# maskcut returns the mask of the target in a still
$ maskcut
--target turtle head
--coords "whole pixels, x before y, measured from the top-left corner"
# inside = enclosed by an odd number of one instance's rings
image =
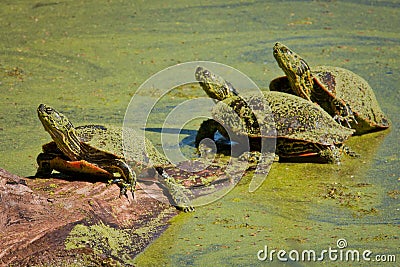
[[[225,99],[239,94],[236,91],[232,84],[225,80],[223,78],[212,73],[208,70],[204,68],[199,66],[195,72],[195,78],[200,84],[203,89],[207,94],[210,97],[221,101]]]
[[[67,156],[72,160],[78,160],[80,153],[80,141],[77,135],[74,127],[67,117],[61,113],[57,111],[51,107],[44,104],[40,104],[37,110],[39,119],[47,132],[48,132],[59,149]]]
[[[290,85],[292,89],[297,95],[306,99],[310,101],[310,98],[313,86],[313,80],[310,68],[308,64],[297,54],[291,50],[286,46],[278,42],[274,45],[273,50],[273,54],[279,66],[285,73],[288,78]]]

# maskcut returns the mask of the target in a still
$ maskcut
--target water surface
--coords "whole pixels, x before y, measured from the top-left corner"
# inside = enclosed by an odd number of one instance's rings
[[[161,264],[174,266],[184,264],[196,266],[266,264],[257,260],[257,252],[267,246],[272,249],[311,249],[320,250],[335,246],[338,238],[346,238],[349,249],[369,249],[378,254],[396,254],[399,261],[399,219],[400,207],[398,197],[400,173],[399,156],[399,108],[400,4],[393,0],[389,1],[97,1],[64,1],[56,2],[2,1],[0,5],[0,86],[1,98],[0,113],[1,167],[23,176],[34,175],[36,168],[35,159],[43,143],[51,140],[39,122],[35,111],[39,103],[47,103],[62,111],[77,125],[88,123],[103,123],[121,125],[126,108],[134,92],[149,76],[175,63],[198,60],[210,60],[230,65],[245,73],[261,87],[266,88],[272,79],[283,74],[273,59],[272,47],[276,41],[283,42],[306,58],[310,65],[333,65],[350,69],[365,78],[372,86],[383,110],[391,120],[392,126],[389,131],[352,138],[348,144],[362,155],[361,159],[344,158],[341,165],[297,164],[275,163],[266,181],[258,191],[250,195],[245,178],[227,197],[210,205],[198,208],[196,213],[176,216],[166,233],[136,259],[138,266]],[[183,95],[170,100],[172,106],[191,96]],[[186,130],[197,130],[193,125]]]

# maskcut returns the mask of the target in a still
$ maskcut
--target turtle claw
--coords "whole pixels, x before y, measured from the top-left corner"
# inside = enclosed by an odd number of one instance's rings
[[[180,206],[176,206],[177,209],[182,211],[186,213],[193,212],[195,211],[195,208],[192,206],[188,206],[182,207]]]
[[[352,121],[356,124],[358,124],[353,112],[351,109],[349,104],[344,104],[337,101],[334,101],[335,106],[339,112],[340,114],[335,115],[333,118],[335,120],[340,124],[343,125],[342,122],[344,122],[347,124],[348,128],[352,128],[350,122],[352,122]]]
[[[332,118],[340,124],[343,125],[342,121],[343,122],[345,122],[348,128],[352,128],[350,122],[353,121],[357,124],[358,124],[358,123],[354,116],[351,116],[345,117],[338,115],[336,115]]]
[[[129,200],[127,193],[127,189],[125,188],[121,188],[120,191],[119,199],[120,198],[123,196],[127,198]]]
[[[120,178],[116,179],[110,180],[109,179],[107,187],[108,186],[112,184],[117,184],[120,188],[120,193],[119,197],[121,198],[123,196],[127,198],[129,201],[129,198],[127,192],[130,191],[131,191],[132,197],[134,200],[134,191],[135,186],[133,184],[127,183],[122,179],[118,179]]]

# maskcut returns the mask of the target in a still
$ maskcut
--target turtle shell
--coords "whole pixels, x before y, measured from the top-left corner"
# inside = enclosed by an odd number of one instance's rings
[[[368,132],[386,129],[390,126],[389,121],[381,109],[373,91],[369,84],[363,78],[351,71],[339,67],[323,66],[313,67],[312,73],[314,81],[314,85],[313,92],[311,96],[311,100],[317,103],[333,117],[341,114],[340,107],[347,107],[352,113],[355,119],[349,121],[350,127],[356,130],[355,134],[360,135]],[[269,88],[273,91],[279,91],[294,94],[290,87],[287,77],[285,76],[272,81]]]
[[[254,144],[259,144],[259,138],[276,138],[276,142],[277,153],[280,157],[301,155],[308,152],[314,152],[318,151],[322,148],[341,144],[349,138],[354,132],[354,130],[339,125],[328,113],[318,106],[311,102],[296,96],[279,92],[263,92],[264,98],[257,95],[247,95],[230,97],[218,103],[214,108],[212,112],[213,119],[220,123],[224,129],[218,129],[224,136],[229,138],[235,137],[239,139],[247,136],[254,140]],[[229,135],[226,129],[233,132],[235,135]],[[262,128],[258,123],[258,121],[262,123]],[[239,114],[240,120],[237,119]]]
[[[151,169],[150,166],[170,163],[157,151],[150,141],[136,131],[129,129],[123,129],[119,127],[99,125],[84,125],[75,127],[75,132],[81,143],[79,159],[71,161],[57,146],[57,144],[53,141],[42,146],[44,155],[40,156],[42,160],[51,160],[54,168],[60,172],[76,174],[91,174],[97,176],[113,177],[113,175],[103,167],[118,159],[127,163],[137,175],[141,174],[144,169]],[[122,138],[123,133],[128,136],[125,149],[126,155],[129,155],[130,159],[125,159],[124,154],[124,146]],[[155,176],[155,170],[148,175]],[[51,155],[58,155],[57,159]]]
[[[81,141],[97,149],[101,155],[102,153],[114,155],[119,158],[123,158],[133,169],[142,182],[150,182],[146,179],[154,177],[155,173],[152,173],[159,167],[175,180],[173,182],[179,184],[187,188],[204,188],[210,184],[214,185],[217,184],[226,186],[227,177],[225,173],[226,163],[217,160],[214,162],[205,164],[200,160],[179,162],[177,165],[172,164],[164,155],[157,150],[151,142],[141,133],[132,129],[109,126],[97,125],[85,125],[76,127],[76,131]],[[122,142],[123,135],[128,139]],[[130,158],[124,158],[124,153]],[[155,168],[148,168],[153,166]]]
[[[126,128],[123,129],[119,127],[98,125],[86,125],[82,126],[76,127],[76,132],[81,141],[98,150],[99,156],[109,155],[113,155],[114,157],[124,159],[124,153],[130,157],[125,159],[129,166],[134,166],[139,174],[143,167],[151,166],[153,165],[158,166],[170,164],[167,158],[162,155],[144,135],[132,129]],[[126,137],[125,142],[123,142],[122,136]],[[89,156],[93,158],[93,153]],[[90,161],[90,158],[86,160]]]
[[[389,128],[389,121],[381,109],[373,91],[369,84],[361,77],[353,72],[343,68],[326,66],[320,66],[315,68],[312,72],[314,79],[320,87],[321,97],[317,96],[313,101],[318,103],[332,115],[335,111],[336,113],[334,101],[338,101],[345,105],[349,106],[355,117],[355,121],[350,121],[351,128],[355,129],[357,134],[361,134],[375,130],[384,129]]]

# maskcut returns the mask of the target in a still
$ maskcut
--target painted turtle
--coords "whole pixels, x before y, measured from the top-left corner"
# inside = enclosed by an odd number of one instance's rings
[[[354,130],[341,126],[324,110],[311,102],[299,97],[284,93],[263,91],[262,95],[252,94],[239,95],[235,90],[231,90],[225,83],[221,83],[222,78],[199,66],[194,75],[208,95],[215,95],[217,100],[220,100],[212,110],[212,118],[203,122],[196,137],[196,147],[205,138],[214,139],[214,134],[218,131],[225,137],[233,141],[241,142],[245,139],[249,139],[251,152],[260,150],[260,141],[263,137],[271,141],[266,144],[272,144],[271,140],[276,139],[276,154],[283,160],[315,160],[324,162],[339,163],[342,150],[352,156],[357,155],[342,144],[353,134]],[[260,130],[262,126],[265,130]],[[239,116],[240,120],[235,119]],[[270,150],[266,152],[275,152]]]
[[[280,43],[276,43],[273,49],[273,54],[280,67],[285,72],[286,76],[275,79],[270,83],[270,91],[281,91],[299,96],[307,100],[317,103],[337,121],[343,125],[356,130],[354,134],[359,135],[366,133],[385,129],[389,127],[390,123],[378,104],[373,90],[365,80],[356,74],[346,69],[328,66],[318,66],[311,69],[304,59],[284,45]]]
[[[136,183],[136,176],[144,171],[150,171],[149,157],[155,165],[155,169],[160,176],[177,208],[186,211],[192,211],[194,208],[189,205],[190,201],[187,196],[187,192],[184,187],[179,184],[165,172],[161,165],[168,164],[168,160],[161,155],[147,139],[139,137],[138,133],[132,130],[122,129],[111,127],[107,127],[100,125],[88,125],[75,128],[66,116],[52,108],[44,104],[40,104],[37,110],[39,118],[45,129],[51,136],[54,141],[43,145],[43,153],[38,154],[37,161],[39,166],[35,177],[49,177],[53,170],[68,174],[88,175],[110,179],[120,187],[120,195],[127,195],[127,190],[131,191],[133,197]],[[132,141],[127,148],[122,148],[122,133]],[[135,158],[135,160],[125,159],[123,155],[123,149],[127,149]],[[139,140],[145,140],[141,144]]]

